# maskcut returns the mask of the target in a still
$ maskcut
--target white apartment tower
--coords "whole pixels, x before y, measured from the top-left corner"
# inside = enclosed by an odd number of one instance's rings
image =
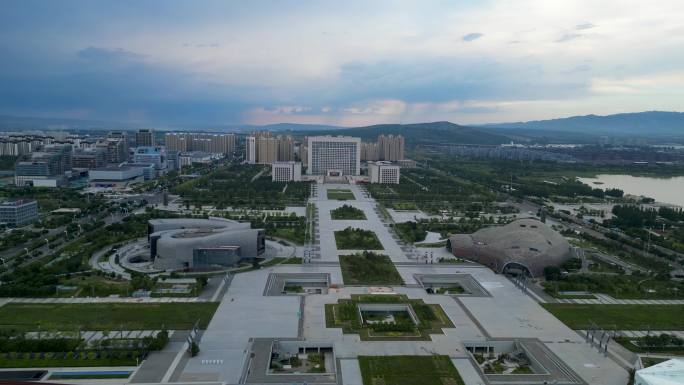
[[[246,151],[245,158],[246,163],[251,164],[255,164],[256,162],[256,138],[253,136],[249,136],[247,137],[246,138],[245,147]]]

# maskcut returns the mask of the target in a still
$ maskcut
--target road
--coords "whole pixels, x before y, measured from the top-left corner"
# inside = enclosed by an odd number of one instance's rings
[[[554,212],[552,216],[563,221],[565,225],[571,229],[594,238],[607,242],[635,255],[639,255],[669,264],[676,269],[682,269],[684,266],[680,262],[672,261],[666,258],[655,255],[629,245],[624,242],[607,237],[606,234],[613,232],[603,226],[597,225],[591,226],[580,219],[574,216],[558,212]],[[535,213],[539,210],[541,206],[535,203],[525,200],[519,206],[522,212],[526,212],[530,211]],[[668,253],[675,255],[680,254],[670,250],[657,246],[661,249]],[[634,239],[623,234],[619,235],[627,241],[635,241]],[[650,247],[656,248],[657,244]]]

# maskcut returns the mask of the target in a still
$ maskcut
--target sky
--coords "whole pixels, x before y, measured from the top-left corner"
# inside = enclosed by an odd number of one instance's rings
[[[384,123],[410,123],[446,120],[463,124],[474,124],[534,120],[586,114],[606,114],[652,110],[684,111],[684,0],[439,0],[251,1],[153,0],[79,1],[3,0],[0,4],[0,115],[69,118],[152,124],[267,124],[284,122],[356,126]]]

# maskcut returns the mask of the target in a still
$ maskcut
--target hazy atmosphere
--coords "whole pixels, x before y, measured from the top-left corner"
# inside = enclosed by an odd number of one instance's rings
[[[264,124],[282,122],[354,126],[381,123],[406,123],[445,120],[469,124],[543,119],[581,114],[684,109],[684,2],[673,0],[651,2],[628,0],[553,2],[541,0],[431,1],[391,1],[299,2],[263,1],[236,2],[216,1],[61,1],[57,2],[10,0],[0,3],[0,114],[20,116],[53,117],[163,124]]]

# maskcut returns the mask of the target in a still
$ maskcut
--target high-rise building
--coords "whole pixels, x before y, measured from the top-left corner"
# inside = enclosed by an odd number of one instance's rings
[[[278,136],[278,151],[277,160],[283,162],[294,161],[294,154],[295,146],[294,139],[290,136]]]
[[[128,136],[125,131],[111,131],[104,140],[98,143],[98,146],[106,149],[107,153],[107,162],[110,163],[116,164],[124,162],[128,160],[129,153]]]
[[[106,149],[99,147],[95,147],[91,148],[75,148],[72,155],[72,167],[78,169],[91,169],[100,168],[106,166],[107,160],[107,153]]]
[[[245,147],[245,162],[249,164],[255,164],[256,162],[256,138],[253,136],[248,136],[247,138],[246,136]]]
[[[154,146],[155,144],[154,130],[150,129],[139,129],[135,136],[136,141],[135,145],[139,147],[144,146]]]
[[[369,142],[361,144],[361,161],[376,161],[379,159],[378,148],[378,144],[376,143]]]
[[[399,184],[400,174],[400,167],[392,164],[389,162],[378,161],[380,162],[371,162],[368,164],[368,168],[370,180],[370,183],[393,184]]]
[[[305,138],[303,144],[302,142],[299,146],[299,157],[303,165],[308,165],[308,149],[306,144],[307,142],[307,138]]]
[[[379,135],[377,144],[378,148],[378,159],[388,161],[396,161],[404,158],[404,149],[405,141],[403,136],[399,135],[396,136],[392,135]]]
[[[278,146],[279,142],[278,139],[273,137],[269,135],[262,135],[256,137],[256,163],[261,164],[272,164],[278,160]]]
[[[165,136],[165,143],[167,150],[172,151],[186,152],[191,151],[200,151],[215,154],[219,154],[230,155],[234,153],[235,149],[235,134],[219,134],[197,133],[167,133]]]
[[[307,174],[314,175],[360,175],[360,146],[361,142],[360,138],[341,136],[316,136],[307,138],[308,157]]]

